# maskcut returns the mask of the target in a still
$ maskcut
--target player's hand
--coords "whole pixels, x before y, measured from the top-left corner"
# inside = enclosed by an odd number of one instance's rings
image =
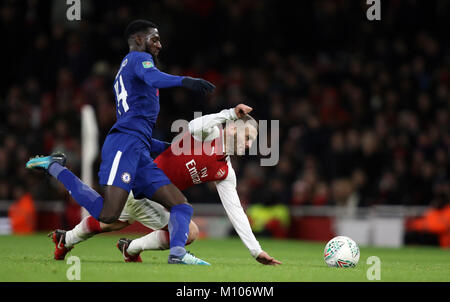
[[[281,264],[283,263],[275,259],[266,253],[267,252],[262,251],[258,256],[256,259],[259,262],[265,265],[273,265],[275,266]]]
[[[196,91],[203,93],[201,94],[206,94],[207,92],[211,93],[215,88],[215,85],[203,79],[197,78],[188,77],[184,77],[182,81],[182,87],[183,87]]]
[[[235,107],[235,111],[238,118],[242,118],[243,117],[249,113],[253,110],[252,108],[244,104],[240,104]]]

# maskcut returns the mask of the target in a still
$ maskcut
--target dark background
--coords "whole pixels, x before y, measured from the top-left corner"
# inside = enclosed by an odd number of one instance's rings
[[[449,35],[450,21],[450,1],[382,1],[381,21],[368,21],[366,1],[268,1],[252,0],[218,1],[169,0],[165,1],[97,1],[81,0],[81,21],[66,21],[66,1],[2,1],[0,8],[0,25],[3,56],[0,101],[0,199],[12,200],[29,191],[36,200],[67,200],[67,205],[74,205],[64,188],[40,174],[24,169],[29,157],[62,149],[68,156],[70,169],[80,176],[80,107],[88,103],[95,107],[100,128],[100,145],[115,120],[115,106],[112,83],[121,61],[128,51],[123,32],[129,22],[138,18],[151,19],[158,25],[163,45],[159,68],[168,73],[206,78],[217,86],[215,93],[207,98],[180,88],[160,90],[161,110],[154,134],[156,138],[169,141],[176,135],[170,132],[171,123],[178,119],[192,120],[194,110],[209,114],[244,103],[254,107],[253,116],[260,120],[280,120],[280,161],[275,167],[260,167],[258,157],[233,158],[233,165],[238,176],[238,190],[243,204],[326,205],[355,203],[358,207],[379,204],[412,205],[428,205],[448,202],[450,193],[449,176],[450,135],[449,131],[450,71]],[[212,185],[195,186],[186,192],[191,203],[211,203],[220,200]]]

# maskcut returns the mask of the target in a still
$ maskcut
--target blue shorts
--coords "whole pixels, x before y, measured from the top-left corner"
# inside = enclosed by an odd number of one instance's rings
[[[101,185],[110,185],[120,187],[128,192],[133,191],[134,196],[141,198],[146,197],[150,199],[159,188],[172,182],[167,177],[156,165],[150,155],[150,151],[147,145],[135,136],[120,132],[114,132],[109,134],[106,138],[102,148],[102,160],[99,172],[99,181]]]

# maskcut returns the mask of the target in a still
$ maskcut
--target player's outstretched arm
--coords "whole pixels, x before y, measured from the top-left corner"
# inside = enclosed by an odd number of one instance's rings
[[[155,66],[145,72],[143,77],[145,82],[149,85],[156,88],[184,87],[185,88],[202,93],[202,94],[211,93],[216,88],[213,84],[203,79],[184,76],[180,76],[172,75],[159,71]]]
[[[163,88],[178,87],[180,86],[195,91],[199,92],[203,94],[212,93],[215,88],[215,85],[203,79],[187,77],[183,77],[172,75],[162,72],[155,68],[146,74],[145,79],[146,83],[156,88]]]
[[[147,84],[155,88],[161,89],[165,88],[176,87],[183,87],[206,94],[207,92],[211,92],[216,88],[213,84],[207,81],[202,79],[185,76],[180,76],[168,74],[161,71],[156,67],[150,54],[143,53],[139,53],[137,56],[134,67],[134,70],[137,76],[141,79]]]
[[[194,78],[186,76],[182,80],[182,87],[183,87],[196,91],[203,93],[201,94],[211,93],[215,89],[215,85],[203,79],[198,78]]]
[[[278,265],[283,263],[279,261],[272,257],[264,251],[262,251],[256,258],[257,261],[265,265]]]
[[[247,247],[254,258],[259,262],[265,265],[276,265],[281,264],[281,262],[268,255],[265,251],[263,251],[259,243],[256,239],[253,233],[247,216],[241,205],[239,197],[236,188],[236,178],[235,173],[230,163],[228,163],[229,169],[227,178],[221,181],[216,182],[216,187],[225,210],[234,228],[243,242]]]
[[[233,121],[243,117],[252,111],[252,108],[244,104],[240,104],[233,108],[223,110],[218,113],[205,115],[197,118],[189,122],[189,130],[194,137],[199,140],[206,140],[213,139],[219,135],[219,131],[215,127],[229,121]],[[213,132],[216,131],[216,133]]]

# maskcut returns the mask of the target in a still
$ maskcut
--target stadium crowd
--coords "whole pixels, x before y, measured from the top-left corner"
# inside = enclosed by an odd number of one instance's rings
[[[30,156],[61,150],[68,155],[70,168],[80,176],[80,109],[84,103],[94,105],[100,130],[99,145],[116,119],[112,83],[119,63],[127,51],[122,32],[128,22],[137,18],[153,19],[159,26],[163,45],[159,66],[162,71],[205,78],[217,86],[215,93],[205,98],[182,89],[161,90],[161,111],[155,131],[155,138],[169,141],[177,134],[169,132],[172,122],[177,119],[191,120],[195,110],[207,115],[243,103],[253,106],[254,117],[260,120],[280,120],[280,163],[271,167],[260,167],[258,156],[233,157],[233,165],[238,176],[238,190],[244,204],[325,205],[332,204],[362,206],[379,204],[424,205],[450,202],[450,138],[449,125],[450,83],[449,20],[444,18],[450,3],[435,1],[425,7],[422,1],[392,1],[383,4],[382,22],[366,20],[366,5],[350,5],[350,1],[321,1],[280,5],[275,1],[240,0],[234,1],[134,1],[105,3],[83,0],[80,21],[66,21],[66,1],[3,1],[0,7],[0,26],[4,41],[2,48],[6,51],[0,100],[0,200],[16,199],[27,190],[38,200],[70,199],[64,189],[48,179],[43,186],[42,175],[25,170],[25,163]],[[206,186],[196,186],[186,193],[192,204],[218,202],[218,195]]]

